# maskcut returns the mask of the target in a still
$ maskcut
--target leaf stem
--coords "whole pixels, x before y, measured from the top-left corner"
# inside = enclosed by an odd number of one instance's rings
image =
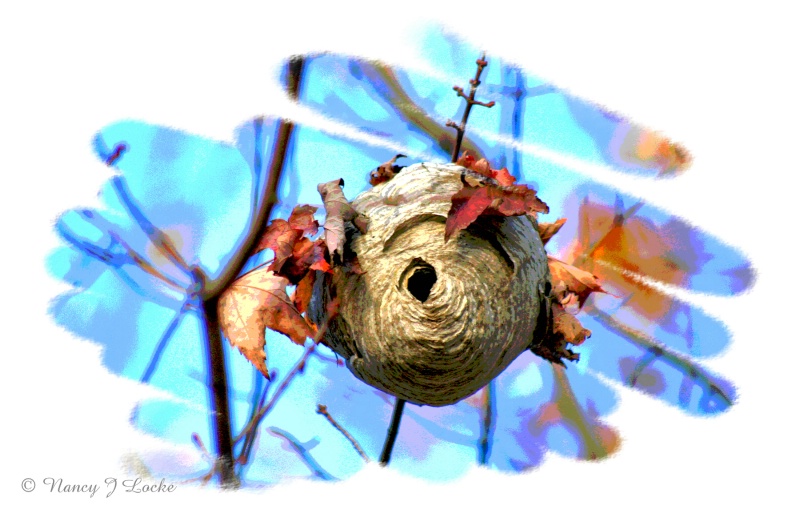
[[[399,431],[399,427],[406,401],[398,397],[395,401],[393,412],[390,425],[387,431],[387,435],[384,444],[379,460],[382,467],[388,465],[395,442]]]

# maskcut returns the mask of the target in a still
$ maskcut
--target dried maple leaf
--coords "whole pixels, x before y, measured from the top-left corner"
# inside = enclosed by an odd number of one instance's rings
[[[538,222],[538,232],[544,246],[557,232],[558,232],[567,220],[565,218],[561,218],[552,223],[548,223]]]
[[[309,271],[297,284],[297,286],[291,298],[292,301],[299,313],[305,313],[309,305],[313,290],[314,283],[316,279],[316,275],[313,271]]]
[[[584,201],[579,209],[577,237],[565,255],[565,260],[602,278],[605,285],[630,296],[627,305],[641,315],[653,321],[665,318],[674,305],[674,299],[649,285],[636,276],[644,276],[669,285],[684,285],[691,268],[691,256],[697,252],[692,247],[687,227],[676,220],[658,223],[637,215],[622,217],[619,213],[619,209],[608,205]]]
[[[306,275],[309,270],[331,271],[331,267],[326,259],[325,254],[326,250],[324,240],[320,239],[312,241],[304,237],[295,243],[289,260],[284,262],[282,268],[278,269],[270,267],[270,269],[283,276],[287,277],[292,284],[297,284]]]
[[[265,340],[265,332],[266,328],[280,332],[299,344],[303,344],[306,338],[311,335],[311,329],[285,291],[289,280],[263,268],[249,273],[238,279],[221,295],[218,304],[219,318],[221,329],[231,345],[236,347],[263,375],[269,379],[269,375],[266,363]]]
[[[343,261],[346,237],[345,232],[345,223],[350,221],[364,234],[367,230],[367,223],[365,218],[357,213],[350,205],[342,192],[343,180],[339,179],[318,185],[318,191],[321,195],[326,212],[326,217],[324,225],[325,233],[324,239],[333,262],[340,265]]]
[[[492,169],[488,161],[484,158],[477,160],[465,151],[456,162],[456,165],[460,165],[482,175],[496,180],[499,185],[504,186],[511,186],[516,182],[516,178],[511,175],[505,167],[499,170]]]
[[[313,241],[304,236],[316,234],[319,228],[319,223],[314,219],[315,207],[308,205],[299,205],[293,209],[288,221],[280,219],[273,220],[263,233],[257,251],[268,248],[273,250],[275,256],[268,269],[289,279],[292,284],[296,284],[305,276],[309,269],[314,269],[324,271],[330,271],[330,265],[326,259],[324,241],[320,239]]]
[[[557,304],[553,306],[553,334],[562,337],[568,343],[576,345],[582,344],[585,340],[591,336],[591,332],[583,327],[578,319],[573,315],[565,311],[561,306]]]
[[[291,256],[296,243],[305,235],[315,235],[319,228],[319,224],[314,217],[317,208],[309,205],[299,205],[294,208],[288,220],[278,219],[272,220],[263,233],[255,251],[258,252],[265,249],[272,249],[275,255],[273,262],[273,269],[277,271],[281,269],[284,262]]]
[[[557,289],[554,290],[556,297],[566,297],[566,293],[557,293],[561,291],[571,292],[577,295],[579,308],[583,305],[589,295],[594,292],[601,292],[605,293],[600,283],[598,278],[591,273],[561,261],[548,255],[548,264],[552,279],[553,286]],[[559,285],[563,283],[563,288],[559,291]]]
[[[271,222],[263,233],[255,251],[258,252],[265,249],[271,249],[274,253],[274,257],[273,264],[276,269],[280,269],[285,261],[291,256],[294,245],[302,233],[292,229],[290,225],[286,220],[280,219],[276,219]]]
[[[569,349],[567,344],[580,345],[591,336],[591,331],[585,329],[574,315],[567,313],[559,303],[553,303],[551,307],[552,315],[551,325],[545,338],[542,342],[530,346],[530,350],[535,354],[553,363],[564,365],[563,359],[575,361],[581,356]]]
[[[370,185],[374,186],[390,180],[402,169],[402,167],[394,164],[397,159],[406,157],[406,155],[401,154],[397,154],[390,160],[382,164],[374,171],[370,172],[369,181]]]
[[[318,232],[319,224],[313,215],[317,212],[317,208],[311,205],[303,204],[295,207],[290,216],[288,222],[293,229],[300,231],[305,235],[312,236]]]
[[[451,197],[452,204],[445,224],[445,237],[446,241],[458,231],[466,228],[480,216],[518,216],[526,214],[533,216],[537,213],[548,213],[549,209],[546,204],[536,196],[536,191],[524,185],[518,185],[502,186],[483,184],[466,175],[462,175],[462,188]]]

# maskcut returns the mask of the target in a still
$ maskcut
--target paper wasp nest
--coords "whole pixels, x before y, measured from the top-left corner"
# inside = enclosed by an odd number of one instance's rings
[[[474,174],[454,164],[417,164],[403,169],[391,180],[364,192],[351,202],[352,208],[369,218],[369,228],[365,235],[349,224],[347,244],[356,255],[363,273],[359,275],[337,267],[329,285],[320,274],[315,285],[309,315],[317,323],[324,321],[324,309],[334,293],[340,299],[339,314],[331,320],[323,341],[345,360],[352,373],[370,385],[414,403],[437,406],[451,404],[474,393],[499,374],[542,333],[547,320],[538,318],[550,283],[546,256],[533,219],[526,217],[483,217],[445,242],[445,224],[453,194],[462,187],[461,174]]]

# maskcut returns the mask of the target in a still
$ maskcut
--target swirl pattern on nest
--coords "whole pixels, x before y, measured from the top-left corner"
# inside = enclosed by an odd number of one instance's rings
[[[533,219],[526,216],[501,218],[483,217],[444,243],[444,227],[452,195],[461,188],[461,175],[474,173],[453,164],[418,164],[405,168],[391,180],[360,194],[350,205],[370,220],[368,233],[362,235],[354,227],[348,228],[348,246],[355,252],[364,274],[358,275],[336,268],[329,286],[319,275],[309,315],[317,324],[324,319],[323,308],[334,293],[340,298],[339,314],[330,323],[324,342],[345,360],[353,374],[374,387],[414,403],[436,406],[451,404],[474,393],[499,374],[531,344],[549,272],[545,253]]]

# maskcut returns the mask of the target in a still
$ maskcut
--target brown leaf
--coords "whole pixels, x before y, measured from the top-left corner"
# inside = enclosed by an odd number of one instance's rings
[[[314,216],[318,208],[310,205],[304,204],[295,207],[290,216],[288,222],[291,227],[292,228],[309,236],[316,234],[319,228],[319,224]]]
[[[553,334],[561,336],[568,343],[576,345],[582,344],[585,340],[591,336],[591,332],[583,327],[578,319],[573,315],[564,311],[558,304],[553,305]]]
[[[552,279],[553,286],[557,286],[563,282],[567,291],[577,294],[579,307],[581,307],[592,292],[600,292],[607,293],[603,289],[597,277],[586,271],[563,262],[553,257],[548,256],[548,264]]]
[[[260,251],[264,249],[271,249],[274,253],[274,258],[270,269],[276,271],[280,270],[283,266],[285,261],[291,257],[294,246],[299,236],[297,231],[291,228],[287,221],[281,219],[277,219],[272,221],[263,234],[256,251]]]
[[[561,218],[552,223],[538,222],[538,232],[543,244],[544,245],[558,232],[567,220],[565,218]]]
[[[358,219],[355,223],[361,232],[366,232],[367,228],[366,218],[362,217],[352,208],[342,192],[343,180],[339,179],[318,185],[318,191],[321,195],[326,212],[326,217],[324,225],[325,233],[324,238],[331,258],[334,263],[339,264],[343,261],[345,241],[346,240],[344,223]]]
[[[317,209],[309,205],[299,205],[294,208],[288,221],[281,219],[272,220],[263,233],[255,251],[258,252],[265,249],[272,249],[275,255],[271,269],[279,272],[283,267],[285,261],[292,256],[293,250],[296,244],[305,234],[312,235],[318,231],[319,225],[313,216]]]
[[[297,284],[297,286],[293,294],[291,299],[299,313],[305,313],[308,307],[313,291],[314,283],[316,279],[316,275],[313,271],[309,271]]]
[[[302,344],[311,333],[310,328],[287,294],[288,279],[277,275],[273,272],[263,268],[249,273],[235,281],[221,296],[218,303],[220,325],[224,335],[263,375],[269,379],[269,375],[266,363],[265,340],[265,329],[269,328],[287,336],[296,343]]]
[[[509,171],[505,167],[499,170],[492,169],[488,161],[484,158],[477,160],[465,151],[456,162],[456,165],[460,165],[482,175],[496,180],[499,185],[504,186],[511,186],[516,182],[516,178],[510,175]]]
[[[295,243],[292,253],[289,260],[285,261],[281,269],[277,270],[271,266],[270,269],[283,276],[287,277],[292,284],[296,284],[306,275],[309,270],[331,271],[331,268],[325,257],[325,245],[323,239],[312,241],[304,237]]]
[[[580,355],[568,348],[568,344],[579,345],[591,336],[591,332],[583,327],[580,322],[574,315],[567,313],[559,303],[552,303],[551,308],[552,314],[548,334],[541,343],[532,344],[529,348],[533,353],[555,364],[564,365],[564,360],[578,361]]]
[[[402,169],[402,167],[394,164],[397,159],[403,157],[407,156],[402,154],[396,154],[393,158],[379,166],[376,170],[370,173],[369,180],[370,185],[374,186],[390,180]]]
[[[452,203],[445,226],[445,241],[457,232],[466,228],[480,216],[516,216],[527,214],[534,216],[537,212],[546,213],[550,212],[547,205],[538,198],[535,191],[524,185],[499,186],[491,185],[484,185],[476,186],[466,175],[462,177],[463,187],[451,197]]]

